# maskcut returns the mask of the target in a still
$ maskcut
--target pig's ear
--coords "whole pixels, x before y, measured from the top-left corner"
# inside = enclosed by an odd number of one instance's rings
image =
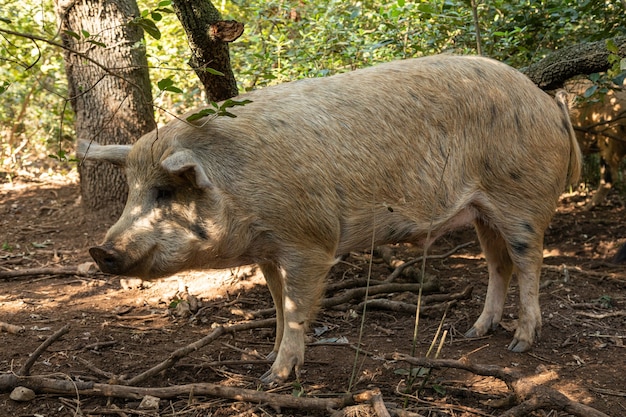
[[[210,188],[213,186],[201,164],[192,151],[188,149],[184,149],[176,152],[161,161],[161,166],[168,172],[175,175],[190,174],[191,179],[195,186],[199,188]]]
[[[79,140],[76,152],[78,159],[83,159],[105,161],[112,163],[119,166],[125,166],[127,156],[133,145],[100,145],[93,141]]]

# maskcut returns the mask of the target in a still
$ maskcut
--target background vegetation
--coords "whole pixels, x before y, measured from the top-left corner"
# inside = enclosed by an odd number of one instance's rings
[[[244,23],[246,28],[242,37],[230,45],[233,68],[241,91],[304,77],[318,77],[390,60],[446,52],[477,54],[476,28],[470,1],[456,0],[391,1],[301,0],[268,1],[252,0],[214,1],[225,19],[234,19]],[[67,100],[67,89],[61,50],[38,37],[60,43],[52,0],[0,0],[0,181],[10,179],[16,175],[35,177],[43,174],[70,170],[73,165],[47,157],[48,153],[59,156],[73,147],[72,115]],[[592,1],[576,0],[510,1],[496,0],[487,2],[476,0],[476,6],[482,53],[520,68],[540,59],[550,52],[579,42],[606,39],[626,32],[625,6],[622,0]],[[160,35],[145,37],[156,106],[178,113],[204,101],[202,88],[186,62],[189,56],[185,35],[175,15],[157,0],[139,0],[139,8],[155,23]],[[98,48],[98,34],[81,33],[84,38]],[[156,112],[159,122],[166,122],[167,115]],[[31,39],[14,35],[12,31],[30,35]]]

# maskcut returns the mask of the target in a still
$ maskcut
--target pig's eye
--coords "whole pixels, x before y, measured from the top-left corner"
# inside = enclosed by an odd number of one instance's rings
[[[174,193],[172,189],[166,188],[158,188],[157,190],[156,201],[159,203],[166,203],[172,200]]]

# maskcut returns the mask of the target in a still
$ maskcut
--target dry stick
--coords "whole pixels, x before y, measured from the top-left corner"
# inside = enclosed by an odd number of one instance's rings
[[[419,358],[397,353],[393,353],[390,357],[395,360],[405,361],[414,365],[435,369],[452,368],[465,370],[481,376],[491,376],[500,379],[508,385],[513,391],[519,404],[502,414],[502,416],[511,417],[524,416],[537,409],[547,407],[554,407],[571,414],[582,417],[608,417],[607,415],[595,409],[571,400],[558,390],[544,385],[539,384],[533,381],[537,376],[524,377],[517,371],[495,365],[486,365],[472,364],[466,359],[459,360]]]
[[[136,376],[128,380],[122,381],[126,385],[135,385],[153,376],[166,369],[171,367],[183,357],[211,343],[220,337],[225,334],[248,330],[256,328],[270,327],[275,326],[276,320],[274,318],[264,320],[247,322],[228,326],[220,326],[216,328],[208,335],[201,339],[196,341],[173,352],[170,355],[166,360]]]
[[[376,388],[357,394],[353,397],[356,402],[365,402],[370,403],[375,412],[378,417],[391,417],[390,414],[385,405],[383,399],[380,389]]]
[[[8,271],[0,271],[0,279],[6,279],[44,275],[67,275],[90,276],[94,275],[98,272],[87,272],[82,270],[76,266],[71,266],[69,267],[54,267],[32,268]]]
[[[38,347],[34,353],[32,353],[26,363],[17,371],[17,375],[24,376],[28,376],[30,372],[30,369],[45,350],[53,343],[58,339],[65,334],[69,332],[70,324],[67,324],[60,329],[49,337]]]
[[[351,394],[335,398],[318,398],[296,397],[290,394],[276,394],[254,390],[208,383],[189,384],[166,387],[152,388],[78,381],[72,381],[33,376],[24,378],[14,374],[1,374],[0,379],[0,392],[8,392],[15,387],[22,386],[29,388],[39,393],[46,393],[66,395],[96,396],[122,398],[139,400],[148,395],[164,399],[180,397],[209,396],[256,403],[266,403],[275,408],[314,409],[324,410],[344,407],[355,403]]]
[[[379,285],[371,285],[369,288],[369,296],[374,295],[399,292],[416,292],[420,289],[420,284],[412,283],[385,283],[381,281]],[[366,287],[360,287],[347,290],[338,296],[326,298],[321,301],[320,306],[324,308],[334,307],[351,301],[352,299],[363,298],[366,292]],[[244,317],[249,319],[271,315],[275,313],[275,308],[268,308],[250,313]],[[427,293],[436,291],[440,288],[437,283],[433,281],[427,281],[424,285],[423,291]]]
[[[429,305],[427,304],[440,303],[447,303],[451,304],[461,299],[466,299],[470,298],[473,288],[470,284],[463,291],[450,294],[436,294],[423,297],[421,309],[421,314],[438,306]],[[361,303],[355,307],[355,310],[362,308],[362,304],[367,303],[368,307],[388,310],[396,312],[403,312],[411,314],[414,314],[416,310],[416,305],[410,303],[400,302],[384,299],[371,299]]]
[[[391,282],[398,278],[407,267],[415,264],[422,261],[425,257],[421,256],[420,257],[413,259],[409,261],[405,262],[397,267],[395,269],[385,280],[387,282]],[[474,241],[470,241],[459,245],[447,252],[443,254],[437,255],[430,255],[426,256],[426,260],[439,259],[447,258],[459,250],[475,243]]]

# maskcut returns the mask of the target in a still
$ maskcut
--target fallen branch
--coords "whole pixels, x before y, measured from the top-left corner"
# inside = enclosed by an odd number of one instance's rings
[[[392,282],[400,276],[406,268],[424,260],[424,256],[419,257],[405,262],[397,266],[391,262],[387,262],[392,266],[395,267],[394,271],[384,280],[387,282]],[[442,259],[449,257],[459,250],[476,243],[472,241],[457,246],[449,251],[443,254],[435,255],[427,255],[425,260]]]
[[[283,395],[217,384],[201,383],[152,388],[112,384],[108,384],[33,376],[20,376],[13,374],[2,374],[0,378],[0,392],[8,392],[18,386],[26,387],[40,394],[47,394],[110,397],[139,400],[148,395],[162,399],[169,399],[178,397],[209,396],[256,403],[266,403],[276,409],[284,408],[325,410],[344,407],[355,402],[352,395],[346,395],[335,398],[322,398],[296,397],[290,394]]]
[[[44,351],[53,343],[65,334],[69,332],[70,326],[71,325],[67,324],[60,329],[49,337],[31,354],[29,358],[23,366],[18,370],[17,374],[21,376],[28,376],[31,368]]]
[[[471,285],[466,287],[463,291],[457,293],[447,294],[436,294],[428,296],[423,296],[421,304],[420,314],[427,314],[434,309],[440,310],[439,305],[431,305],[435,303],[445,303],[443,307],[444,309],[446,305],[450,306],[458,300],[470,298],[473,288]],[[357,311],[362,311],[365,304],[367,305],[368,309],[380,309],[411,314],[415,314],[417,306],[415,304],[383,299],[370,299],[359,304],[353,308]]]
[[[0,279],[8,280],[14,278],[19,278],[43,275],[73,275],[89,277],[95,275],[98,271],[91,268],[93,264],[92,261],[78,266],[58,267],[53,267],[31,268],[16,270],[4,271],[0,271]]]
[[[196,351],[209,344],[223,335],[256,328],[273,327],[277,321],[273,318],[264,320],[241,323],[229,326],[220,326],[216,328],[208,335],[198,340],[171,353],[169,357],[164,361],[153,367],[130,379],[121,382],[125,385],[135,385],[157,374],[162,371],[171,367],[175,364],[182,358],[195,351]]]
[[[558,390],[542,384],[541,382],[547,379],[555,379],[559,376],[554,372],[549,372],[525,377],[515,370],[494,365],[486,365],[474,364],[465,359],[459,360],[419,358],[394,352],[389,358],[406,362],[416,366],[434,369],[452,368],[465,370],[478,375],[495,377],[503,381],[513,391],[512,395],[517,405],[503,413],[502,416],[511,417],[525,416],[536,410],[547,407],[554,408],[576,416],[585,417],[608,417],[607,415],[593,408],[571,400]]]
[[[352,300],[363,298],[367,292],[369,296],[401,292],[411,292],[418,293],[421,284],[413,283],[388,283],[384,281],[380,281],[370,282],[369,293],[365,285],[367,285],[367,280],[362,280],[361,283],[363,286],[349,289],[339,295],[323,299],[320,304],[322,308],[328,308],[335,307],[339,305],[347,303]],[[251,312],[237,311],[237,313],[242,315],[245,319],[251,319],[269,316],[275,313],[275,308],[268,308]],[[423,293],[431,293],[439,290],[439,284],[434,280],[424,281]]]

